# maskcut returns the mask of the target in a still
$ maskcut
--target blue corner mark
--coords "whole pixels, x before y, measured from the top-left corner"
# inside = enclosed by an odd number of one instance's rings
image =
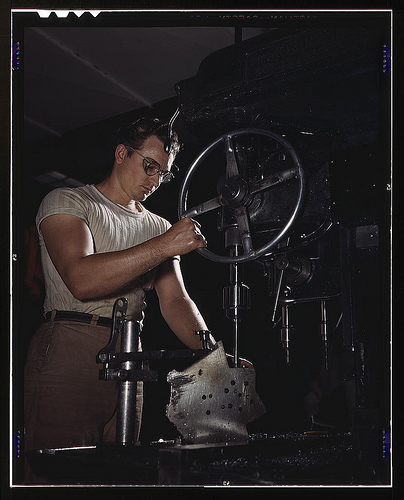
[[[385,43],[387,44],[383,44],[383,73],[390,73],[391,65],[391,55],[390,44]]]
[[[12,67],[13,69],[18,70],[20,66],[20,49],[21,49],[20,45],[21,45],[19,41],[17,41],[13,43],[12,56]]]
[[[388,458],[390,455],[390,431],[383,429],[382,434],[382,439],[383,437],[382,444],[383,454],[383,458]]]
[[[20,458],[21,456],[21,430],[18,430],[14,436],[13,437],[13,449],[16,458]]]

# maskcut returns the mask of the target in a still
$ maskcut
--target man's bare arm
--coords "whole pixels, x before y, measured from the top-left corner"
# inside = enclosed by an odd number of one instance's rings
[[[51,259],[66,285],[74,297],[79,300],[95,299],[113,294],[132,281],[163,262],[168,258],[175,255],[182,255],[195,249],[206,245],[204,238],[196,233],[194,222],[186,218],[173,225],[167,232],[162,235],[130,248],[120,251],[104,253],[95,253],[91,234],[87,224],[80,218],[72,215],[62,214],[56,214],[48,217],[41,222],[41,229],[45,243]]]
[[[180,340],[188,347],[192,349],[202,349],[202,344],[199,337],[196,333],[199,330],[209,330],[197,306],[189,296],[185,288],[179,263],[177,260],[168,260],[160,266],[155,285],[155,288],[159,297],[160,307],[163,316],[168,325]],[[240,366],[249,368],[253,367],[252,363],[244,358],[240,358]],[[229,363],[232,367],[234,365],[233,356],[227,354]],[[211,345],[217,343],[211,333],[210,338]]]
[[[202,316],[197,307],[186,291],[183,281],[179,263],[177,260],[169,260],[161,265],[155,283],[155,288],[159,298],[160,308],[163,316],[168,325],[180,340],[188,347],[194,349],[198,349],[202,348],[201,341],[195,332],[199,330],[209,330]],[[212,336],[212,342],[215,342]]]

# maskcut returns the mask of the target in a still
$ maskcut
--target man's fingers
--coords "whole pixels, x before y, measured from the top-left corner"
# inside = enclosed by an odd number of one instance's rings
[[[203,241],[204,245],[202,246],[206,246],[207,245],[207,241],[201,231],[201,226],[198,222],[193,219],[190,219],[194,226],[194,231],[198,238],[199,239],[202,241]]]
[[[197,227],[195,228],[201,229],[201,226],[199,222],[194,219],[190,218],[191,222]]]

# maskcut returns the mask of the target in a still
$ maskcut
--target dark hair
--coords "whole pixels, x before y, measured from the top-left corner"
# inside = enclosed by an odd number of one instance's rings
[[[167,140],[168,130],[168,123],[163,123],[157,118],[143,117],[127,125],[123,126],[118,130],[116,140],[116,145],[121,144],[137,150],[142,148],[146,139],[152,136],[155,136],[165,144]],[[174,139],[171,143],[171,151],[174,155],[179,151],[179,146],[177,134],[174,131]],[[128,156],[131,156],[132,152],[128,149]]]

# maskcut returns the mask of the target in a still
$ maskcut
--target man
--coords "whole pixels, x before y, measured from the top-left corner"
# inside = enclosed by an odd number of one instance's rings
[[[25,376],[25,449],[30,450],[49,448],[93,445],[102,440],[114,442],[117,387],[115,383],[98,380],[99,365],[95,363],[96,353],[108,343],[113,305],[118,297],[128,298],[127,317],[142,323],[145,306],[145,291],[154,287],[157,293],[162,314],[168,325],[181,341],[189,348],[201,348],[201,342],[195,331],[208,329],[200,313],[184,287],[178,257],[206,245],[198,223],[186,217],[171,226],[167,221],[147,210],[141,203],[173,175],[171,169],[178,148],[175,141],[168,155],[164,149],[167,127],[155,119],[143,118],[119,130],[113,167],[106,179],[97,185],[56,189],[45,197],[36,216],[46,289],[44,312],[46,320],[33,337],[27,358]],[[136,437],[139,437],[141,413],[141,384],[138,383]]]

